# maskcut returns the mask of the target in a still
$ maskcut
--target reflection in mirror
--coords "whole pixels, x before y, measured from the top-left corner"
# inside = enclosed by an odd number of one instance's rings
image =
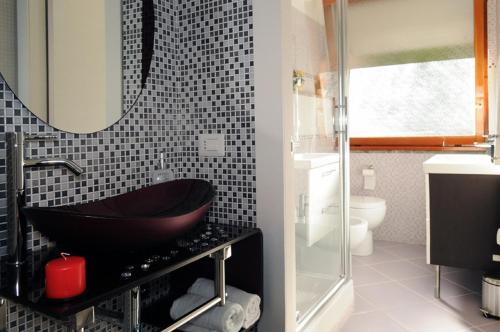
[[[114,0],[2,0],[0,6],[0,72],[10,87],[31,112],[52,126],[69,132],[86,133],[104,129],[116,122],[132,105],[140,93],[149,69],[152,50],[152,37],[145,38],[145,34],[153,32],[154,16],[151,0],[134,0],[130,1]]]
[[[97,128],[106,127],[120,118],[122,110],[122,63],[116,59],[121,59],[121,19],[120,0],[82,0],[78,1],[56,0],[48,0],[47,23],[48,85],[48,109],[46,113],[50,122],[53,126],[73,131],[83,130],[87,132]],[[82,98],[76,103],[71,91],[81,91],[93,98]],[[43,105],[36,105],[35,109],[43,110]],[[41,82],[37,82],[37,86],[42,86]],[[88,20],[93,23],[87,25]]]

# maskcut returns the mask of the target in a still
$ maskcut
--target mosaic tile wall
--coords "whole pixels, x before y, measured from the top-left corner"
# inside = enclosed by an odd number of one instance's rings
[[[6,208],[5,191],[5,145],[3,141],[3,133],[7,131],[22,131],[32,133],[56,133],[60,139],[55,142],[31,144],[27,152],[27,157],[51,157],[62,156],[73,160],[85,168],[85,173],[77,178],[64,169],[40,169],[27,172],[28,204],[42,206],[68,204],[88,201],[111,196],[146,185],[150,182],[148,174],[154,169],[159,152],[166,152],[171,167],[175,169],[179,166],[178,151],[176,144],[179,131],[176,125],[176,116],[177,110],[175,97],[175,55],[177,44],[174,25],[177,6],[173,1],[155,0],[156,27],[154,56],[151,73],[146,89],[139,99],[137,105],[118,122],[106,130],[86,135],[77,135],[54,130],[29,113],[16,98],[4,82],[0,81],[0,194],[0,256],[5,254],[6,235],[5,212]],[[10,305],[8,316],[8,331],[62,331],[66,328],[21,306]],[[47,244],[48,240],[37,232],[29,231],[28,246],[36,249]],[[133,24],[132,18],[136,18],[139,0],[127,0],[124,9],[131,11],[125,13],[125,17]],[[112,324],[98,323],[91,330],[99,331],[118,330]],[[133,25],[134,33],[140,33],[140,26]],[[110,304],[116,306],[116,299]]]
[[[108,129],[94,134],[77,135],[54,130],[30,114],[15,97],[4,82],[0,82],[0,161],[5,159],[4,131],[23,131],[31,133],[56,133],[60,138],[56,142],[32,144],[27,151],[28,157],[68,157],[85,168],[83,176],[75,177],[64,169],[37,169],[27,172],[28,204],[42,206],[85,202],[114,195],[149,184],[148,174],[153,170],[160,152],[165,152],[168,163],[177,175],[210,179],[217,187],[219,194],[209,218],[223,218],[239,223],[255,223],[255,163],[254,138],[253,67],[252,14],[250,1],[207,1],[200,5],[198,1],[178,2],[174,0],[155,0],[156,25],[155,50],[151,73],[146,90],[139,99],[138,104],[117,123]],[[8,321],[10,331],[62,331],[63,327],[20,306],[12,305],[9,309]],[[198,158],[197,153],[197,133],[222,132],[227,140],[226,156],[219,158]],[[6,242],[5,207],[5,162],[0,164],[0,255],[4,255]],[[37,248],[47,245],[48,240],[35,231],[29,232],[29,248]],[[90,330],[118,330],[109,324],[99,323]],[[137,10],[137,0],[126,0],[124,10]],[[132,23],[130,34],[140,33],[140,26]],[[136,13],[124,13],[129,20]]]
[[[425,244],[425,188],[424,175],[422,163],[434,155],[433,153],[401,153],[397,152],[391,153],[387,152],[377,153],[361,153],[351,153],[351,194],[356,195],[363,195],[380,197],[386,200],[387,208],[385,220],[374,232],[375,239],[415,244]],[[376,177],[376,190],[363,190],[363,181],[362,170],[370,165],[374,166]]]
[[[190,0],[179,2],[179,39],[180,45],[178,73],[179,75],[180,123],[184,133],[180,141],[182,157],[182,176],[208,179],[217,186],[218,196],[210,213],[210,219],[222,219],[239,224],[255,224],[255,148],[253,60],[252,9],[251,0],[229,0],[203,1]],[[198,134],[224,134],[226,145],[226,153],[224,157],[199,157],[197,153],[198,147]]]
[[[177,132],[171,129],[175,125],[176,107],[175,100],[171,100],[168,96],[175,94],[175,85],[166,83],[175,75],[174,68],[164,64],[174,58],[176,42],[172,33],[176,6],[163,0],[159,0],[155,2],[156,8],[156,43],[153,64],[146,91],[141,95],[135,108],[124,116],[120,121],[106,130],[91,134],[72,134],[56,130],[42,122],[25,109],[8,88],[4,82],[0,82],[0,134],[9,131],[22,131],[32,133],[56,133],[60,139],[54,142],[31,143],[27,151],[27,157],[65,157],[73,160],[85,168],[85,173],[77,178],[64,169],[56,168],[35,169],[26,172],[28,204],[42,206],[68,204],[93,200],[114,195],[146,185],[149,181],[149,174],[154,169],[159,152],[166,151],[168,158],[176,168],[177,150],[171,143],[175,141]],[[6,230],[5,223],[5,166],[3,162],[0,168],[0,186],[2,194],[0,198],[0,255],[5,253]],[[29,235],[28,248],[36,248],[47,243],[47,239],[34,232]],[[0,158],[5,159],[5,147],[1,136],[0,151]],[[140,8],[133,5],[134,10]]]

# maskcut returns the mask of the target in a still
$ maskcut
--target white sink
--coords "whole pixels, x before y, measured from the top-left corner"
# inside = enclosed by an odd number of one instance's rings
[[[423,163],[424,172],[427,174],[431,173],[444,174],[475,174],[496,175],[500,175],[500,165],[495,165],[491,160],[490,156],[485,154],[440,154],[434,156]]]
[[[304,169],[311,169],[316,168],[334,163],[339,163],[339,153],[305,153],[303,154],[294,154],[294,164],[295,168]]]

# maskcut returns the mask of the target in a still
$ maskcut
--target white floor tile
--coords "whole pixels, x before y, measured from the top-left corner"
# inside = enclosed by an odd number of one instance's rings
[[[423,296],[430,299],[434,299],[434,294],[435,278],[432,274],[428,276],[425,276],[411,279],[401,280],[400,283]],[[442,278],[441,283],[441,297],[445,298],[450,297],[468,294],[472,292],[467,289],[456,284],[450,282]]]
[[[352,315],[341,329],[340,332],[403,332],[408,331],[397,323],[385,314],[381,312],[369,312],[371,313],[357,314]]]
[[[395,261],[399,261],[403,260],[399,257],[391,253],[387,250],[382,248],[376,248],[373,254],[372,255],[364,256],[353,256],[353,261],[355,261],[361,265],[368,265],[368,266],[379,263]]]
[[[351,263],[352,263],[352,267],[365,266],[367,265],[363,263],[356,258],[356,256],[352,256]]]
[[[421,258],[425,258],[426,256],[426,252],[425,247],[426,246],[422,245],[397,244],[399,245],[392,246],[388,248],[389,251],[395,255],[405,259]]]
[[[430,264],[427,264],[425,256],[420,258],[413,258],[408,260],[409,262],[429,271],[430,272],[434,273],[435,271],[435,266]]]
[[[361,286],[356,288],[357,293],[376,307],[380,309],[385,309],[403,307],[416,303],[426,303],[425,299],[403,286],[395,282],[389,282],[375,285]]]
[[[355,306],[354,311],[340,332],[391,332],[396,331],[435,332],[500,332],[500,321],[484,318],[479,310],[480,305],[481,273],[479,272],[446,267],[442,267],[441,300],[434,299],[434,266],[426,264],[424,246],[410,245],[384,241],[375,241],[375,251],[373,255],[364,257],[353,256],[353,277],[355,289]]]
[[[460,332],[470,328],[471,326],[457,315],[446,311],[443,309],[431,303],[419,303],[401,307],[395,308],[387,311],[388,316],[399,323],[408,330],[414,332]]]
[[[364,313],[374,311],[376,310],[376,307],[364,299],[359,295],[355,293],[354,302],[354,309],[353,314]]]
[[[490,319],[485,318],[479,309],[481,305],[481,298],[476,294],[469,294],[465,295],[447,298],[443,298],[439,300],[435,300],[437,304],[443,307],[443,308],[461,316],[465,320],[474,326],[478,326],[486,324],[491,323]]]
[[[436,268],[436,266],[431,264],[427,264],[425,256],[420,258],[414,258],[407,260],[410,262],[428,270],[434,273]],[[463,269],[455,268],[453,267],[441,266],[441,274],[443,275],[455,272],[463,271]]]
[[[378,284],[382,282],[386,282],[390,280],[389,279],[369,266],[354,266],[352,267],[354,287],[367,285],[372,284]]]
[[[483,332],[500,332],[500,321],[498,321],[492,320],[492,322],[488,324],[477,326],[476,328]]]
[[[393,262],[389,262],[372,265],[370,267],[394,280],[399,280],[417,277],[421,276],[432,275],[432,273],[428,270],[417,266],[407,261],[395,261]]]

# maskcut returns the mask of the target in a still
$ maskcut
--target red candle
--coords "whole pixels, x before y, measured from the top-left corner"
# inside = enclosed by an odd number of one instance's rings
[[[86,284],[85,260],[83,257],[73,256],[67,256],[67,254],[61,254],[62,258],[55,259],[48,262],[45,267],[45,274],[46,296],[52,299],[67,299],[79,295],[85,291]]]

